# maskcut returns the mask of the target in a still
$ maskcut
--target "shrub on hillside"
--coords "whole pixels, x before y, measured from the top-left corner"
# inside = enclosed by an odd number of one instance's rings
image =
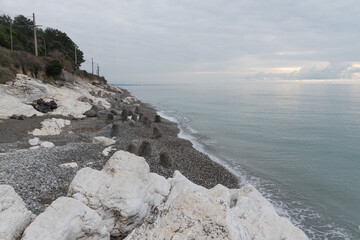
[[[55,77],[61,74],[63,67],[63,66],[58,60],[54,59],[55,60],[51,60],[46,66],[46,75],[50,77]]]
[[[15,79],[15,75],[7,68],[0,67],[0,84],[5,84],[5,83],[14,79]]]

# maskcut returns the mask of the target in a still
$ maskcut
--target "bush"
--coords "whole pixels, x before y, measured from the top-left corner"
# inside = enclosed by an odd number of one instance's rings
[[[50,77],[55,77],[61,74],[63,67],[63,66],[58,60],[54,59],[49,62],[46,67],[46,75]]]
[[[15,79],[15,76],[9,69],[0,67],[0,84],[5,84],[5,83],[14,79]]]

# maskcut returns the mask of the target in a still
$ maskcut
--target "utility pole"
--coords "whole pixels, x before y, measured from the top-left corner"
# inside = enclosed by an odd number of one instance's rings
[[[94,66],[93,57],[92,60],[92,74],[94,74]]]
[[[11,44],[11,50],[13,50],[13,41],[12,28],[12,20],[10,20],[10,30]]]
[[[34,36],[35,51],[35,56],[38,56],[37,40],[36,33],[36,26],[35,19],[35,15],[33,12],[33,22]]]
[[[97,74],[99,77],[99,64],[97,62]]]
[[[75,64],[75,68],[77,71],[77,48],[75,44],[75,48],[74,52],[75,50],[74,54],[75,60],[74,58]]]

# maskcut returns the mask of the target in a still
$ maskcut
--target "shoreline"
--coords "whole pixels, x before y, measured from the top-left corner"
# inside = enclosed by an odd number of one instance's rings
[[[182,208],[182,202],[187,201],[186,196],[190,194],[192,200],[186,206],[190,212],[203,211],[200,215],[192,215],[200,225],[200,229],[205,227],[201,221],[209,221],[209,227],[217,229],[215,217],[222,213],[220,228],[229,228],[216,233],[222,236],[236,236],[240,234],[248,239],[248,236],[269,236],[276,238],[295,233],[298,239],[307,239],[304,233],[293,225],[288,219],[279,216],[272,205],[251,185],[238,189],[239,183],[237,177],[219,163],[215,162],[207,155],[196,149],[191,141],[180,137],[181,127],[176,123],[159,116],[155,108],[136,99],[125,89],[112,87],[108,85],[98,86],[83,83],[78,89],[75,83],[67,83],[62,95],[57,92],[55,86],[42,84],[35,79],[28,79],[19,86],[26,89],[27,84],[40,85],[41,89],[48,89],[44,94],[49,92],[54,94],[46,97],[59,103],[61,115],[59,111],[41,116],[31,116],[32,110],[28,108],[28,116],[21,119],[0,119],[0,133],[2,137],[0,144],[0,185],[12,187],[25,203],[26,208],[38,216],[32,216],[35,221],[48,212],[48,207],[65,200],[66,196],[82,201],[91,208],[96,210],[85,198],[95,196],[92,194],[86,197],[87,191],[92,191],[92,187],[80,194],[86,194],[79,199],[79,193],[72,196],[74,189],[73,181],[78,182],[77,176],[89,171],[96,175],[109,169],[108,162],[129,161],[126,166],[134,168],[132,161],[143,161],[141,169],[145,168],[151,175],[143,174],[144,169],[136,173],[143,180],[151,176],[150,185],[137,186],[148,189],[154,209],[148,212],[150,218],[161,218],[164,214],[171,218],[170,210],[174,200],[184,198],[178,207]],[[161,226],[150,222],[136,222],[137,226],[128,237],[140,239],[145,235],[163,231]],[[112,223],[105,222],[111,236],[123,238],[131,232],[127,230],[112,230]],[[74,185],[82,187],[102,184],[102,179],[87,178]],[[122,183],[127,185],[124,195],[120,195],[120,199],[128,197],[128,190],[140,183],[130,180]],[[164,223],[170,236],[177,233],[172,220]],[[123,175],[116,175],[114,169],[107,173],[114,178],[124,178],[129,172],[125,169]],[[141,199],[129,199],[131,206],[139,201],[149,206],[144,195]],[[125,205],[125,209],[110,214],[122,215],[122,211],[132,211],[130,206]],[[206,208],[217,209],[209,220]],[[85,94],[94,100],[79,104],[85,96],[80,94]],[[109,196],[102,196],[106,202],[120,200]],[[180,224],[190,224],[186,213]],[[107,219],[102,210],[97,210],[103,220]],[[80,118],[71,116],[73,112],[77,117],[83,113],[89,116]],[[153,233],[146,230],[150,226],[155,227]],[[136,197],[143,192],[135,190]],[[273,224],[269,219],[277,219]],[[208,230],[201,234],[208,235]],[[100,142],[96,138],[103,138]],[[104,107],[102,102],[109,107]],[[228,214],[232,216],[230,221]]]
[[[4,163],[10,163],[14,165],[2,164],[0,168],[0,184],[11,184],[28,205],[29,209],[39,214],[57,197],[66,195],[67,187],[79,168],[90,166],[100,170],[109,158],[101,155],[102,148],[92,144],[92,137],[97,136],[110,137],[111,126],[106,121],[106,114],[93,118],[75,119],[71,120],[71,125],[64,128],[60,135],[40,137],[40,140],[54,142],[56,151],[45,149],[29,150],[28,140],[34,137],[27,132],[40,127],[41,122],[46,119],[53,118],[71,119],[71,117],[48,114],[44,116],[25,118],[25,120],[3,119],[0,123],[0,133],[2,137],[0,141],[0,151]],[[220,183],[229,188],[238,188],[237,178],[222,166],[211,159],[205,154],[195,149],[190,141],[178,137],[180,130],[178,124],[162,118],[162,123],[151,123],[151,127],[141,123],[134,127],[129,126],[129,121],[119,124],[121,133],[114,147],[118,150],[127,150],[129,144],[133,143],[138,147],[145,140],[151,143],[152,151],[151,155],[144,157],[150,166],[149,170],[167,178],[172,176],[175,170],[179,171],[191,181],[207,188],[211,188]],[[162,151],[168,151],[174,163],[172,167],[166,168],[159,165],[159,156]],[[153,120],[157,111],[149,104],[137,101],[144,115]],[[162,132],[162,137],[158,139],[152,139],[152,127],[157,127]],[[76,169],[69,168],[61,168],[60,165],[69,162],[75,162],[79,165]],[[128,91],[122,88],[123,92],[122,97],[133,97]],[[45,170],[54,174],[45,174],[43,178],[40,170]],[[130,110],[135,112],[135,106],[125,105]],[[39,179],[43,180],[30,183],[30,179]],[[39,166],[35,170],[33,165]],[[28,166],[31,171],[23,167]],[[52,175],[58,176],[55,179]],[[47,162],[47,166],[42,165]],[[11,179],[8,174],[12,175]]]

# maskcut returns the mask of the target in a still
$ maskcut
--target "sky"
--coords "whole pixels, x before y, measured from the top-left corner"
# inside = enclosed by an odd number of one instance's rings
[[[86,61],[81,68],[91,72],[91,57],[100,67],[100,72],[110,83],[156,83],[218,81],[242,81],[322,79],[347,79],[360,80],[360,0],[352,0],[236,0],[104,0],[100,1],[86,0],[0,0],[0,14],[5,13],[11,16],[21,14],[30,18],[32,13],[36,13],[36,23],[46,27],[56,28],[68,34],[84,53]]]

